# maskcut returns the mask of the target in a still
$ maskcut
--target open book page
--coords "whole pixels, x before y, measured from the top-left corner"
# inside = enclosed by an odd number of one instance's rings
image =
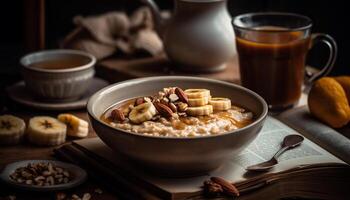
[[[339,131],[343,131],[342,134],[326,125],[313,118],[309,113],[307,106],[294,109],[284,112],[277,118],[297,130],[305,136],[319,145],[323,148],[345,161],[345,162],[350,163],[350,130],[344,128]]]
[[[125,168],[116,155],[98,138],[78,141],[76,143],[92,152],[116,165],[128,170],[128,173],[134,174],[144,180],[166,191],[173,193],[189,193],[198,192],[201,188],[203,181],[208,179],[212,176],[220,176],[232,182],[239,182],[247,180],[245,167],[251,164],[255,164],[270,159],[276,151],[280,148],[281,142],[286,135],[292,134],[296,134],[296,132],[277,120],[271,117],[268,117],[263,129],[259,134],[255,141],[250,144],[248,148],[239,155],[234,157],[217,170],[203,176],[192,178],[180,178],[176,179],[172,178],[165,178],[153,176],[131,166]],[[307,139],[305,139],[303,143],[298,147],[284,153],[279,159],[280,163],[269,173],[276,173],[303,165],[308,165],[324,163],[344,163],[338,159]]]
[[[254,141],[238,156],[234,157],[218,169],[205,176],[194,178],[172,180],[162,179],[153,179],[157,184],[175,193],[178,192],[193,192],[198,191],[199,187],[203,184],[203,181],[208,179],[212,176],[220,176],[232,182],[240,182],[248,179],[245,168],[250,165],[269,160],[278,150],[280,147],[284,137],[291,134],[298,134],[296,131],[290,128],[279,121],[271,117],[268,117],[262,130]],[[301,145],[282,154],[278,159],[280,163],[273,168],[269,173],[276,173],[302,166],[330,163],[341,164],[346,164],[323,149],[316,144],[305,138],[305,139]],[[253,178],[250,175],[249,178]]]

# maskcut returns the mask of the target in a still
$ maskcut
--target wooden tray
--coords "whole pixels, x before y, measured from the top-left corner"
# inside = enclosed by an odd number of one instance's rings
[[[136,58],[111,58],[100,61],[96,67],[98,75],[103,78],[111,82],[117,82],[129,79],[136,78],[154,76],[179,75],[189,76],[204,77],[220,80],[236,83],[239,83],[239,77],[238,62],[236,56],[227,62],[227,66],[225,70],[219,72],[211,73],[192,73],[178,70],[175,64],[170,61],[164,56],[160,56],[158,57]]]

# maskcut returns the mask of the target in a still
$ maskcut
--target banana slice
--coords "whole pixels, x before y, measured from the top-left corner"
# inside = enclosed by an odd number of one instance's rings
[[[23,135],[24,135],[25,129],[25,122],[21,119],[17,117],[10,115],[3,115],[1,116],[0,117],[0,144],[8,144],[6,145],[13,144],[17,144],[21,140]]]
[[[213,109],[212,105],[203,105],[205,106],[193,107],[188,107],[186,111],[187,114],[192,116],[196,116],[211,115],[209,114],[213,113]]]
[[[194,107],[200,106],[207,105],[209,101],[209,96],[204,96],[206,97],[196,98],[192,98],[188,99],[188,105]]]
[[[189,99],[196,99],[204,97],[210,97],[210,90],[204,89],[187,89],[184,91],[185,93]]]
[[[154,115],[156,115],[156,109],[153,104],[154,103],[148,102],[141,104],[133,108],[129,114],[129,119],[134,123],[139,124],[145,121],[151,120]]]
[[[231,100],[227,98],[217,97],[213,98],[212,97],[209,101],[209,104],[213,106],[213,110],[216,111],[223,111],[227,110],[231,108]]]
[[[29,121],[27,133],[28,135],[28,140],[32,143],[40,145],[45,145],[52,146],[61,144],[65,142],[67,129],[66,125],[58,120],[54,118],[46,116],[38,116],[30,119]]]
[[[87,136],[89,131],[88,126],[88,122],[75,116],[71,114],[61,114],[57,116],[58,120],[66,124],[67,126],[67,135],[70,136],[82,138]]]

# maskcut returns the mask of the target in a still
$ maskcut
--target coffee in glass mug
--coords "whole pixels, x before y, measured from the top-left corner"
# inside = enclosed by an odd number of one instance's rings
[[[242,85],[256,92],[266,100],[272,110],[278,110],[287,108],[295,104],[300,98],[302,91],[302,86],[304,82],[305,66],[306,57],[309,50],[312,45],[318,42],[323,42],[329,46],[330,54],[327,65],[320,72],[309,77],[309,81],[316,79],[329,73],[334,63],[336,55],[336,43],[331,37],[325,34],[310,34],[312,23],[309,18],[301,15],[288,13],[252,13],[238,16],[233,20],[233,24],[236,36],[236,42],[239,64]]]

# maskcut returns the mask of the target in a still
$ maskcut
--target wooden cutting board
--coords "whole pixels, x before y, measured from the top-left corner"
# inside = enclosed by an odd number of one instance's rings
[[[239,75],[238,62],[236,56],[227,62],[227,67],[223,71],[212,73],[197,73],[187,72],[179,70],[177,66],[166,58],[165,56],[160,56],[158,57],[134,58],[110,58],[103,60],[99,62],[96,68],[98,75],[99,76],[111,82],[117,82],[133,78],[137,78],[153,76],[179,75],[188,76],[205,77],[220,80],[236,83],[239,83]]]

